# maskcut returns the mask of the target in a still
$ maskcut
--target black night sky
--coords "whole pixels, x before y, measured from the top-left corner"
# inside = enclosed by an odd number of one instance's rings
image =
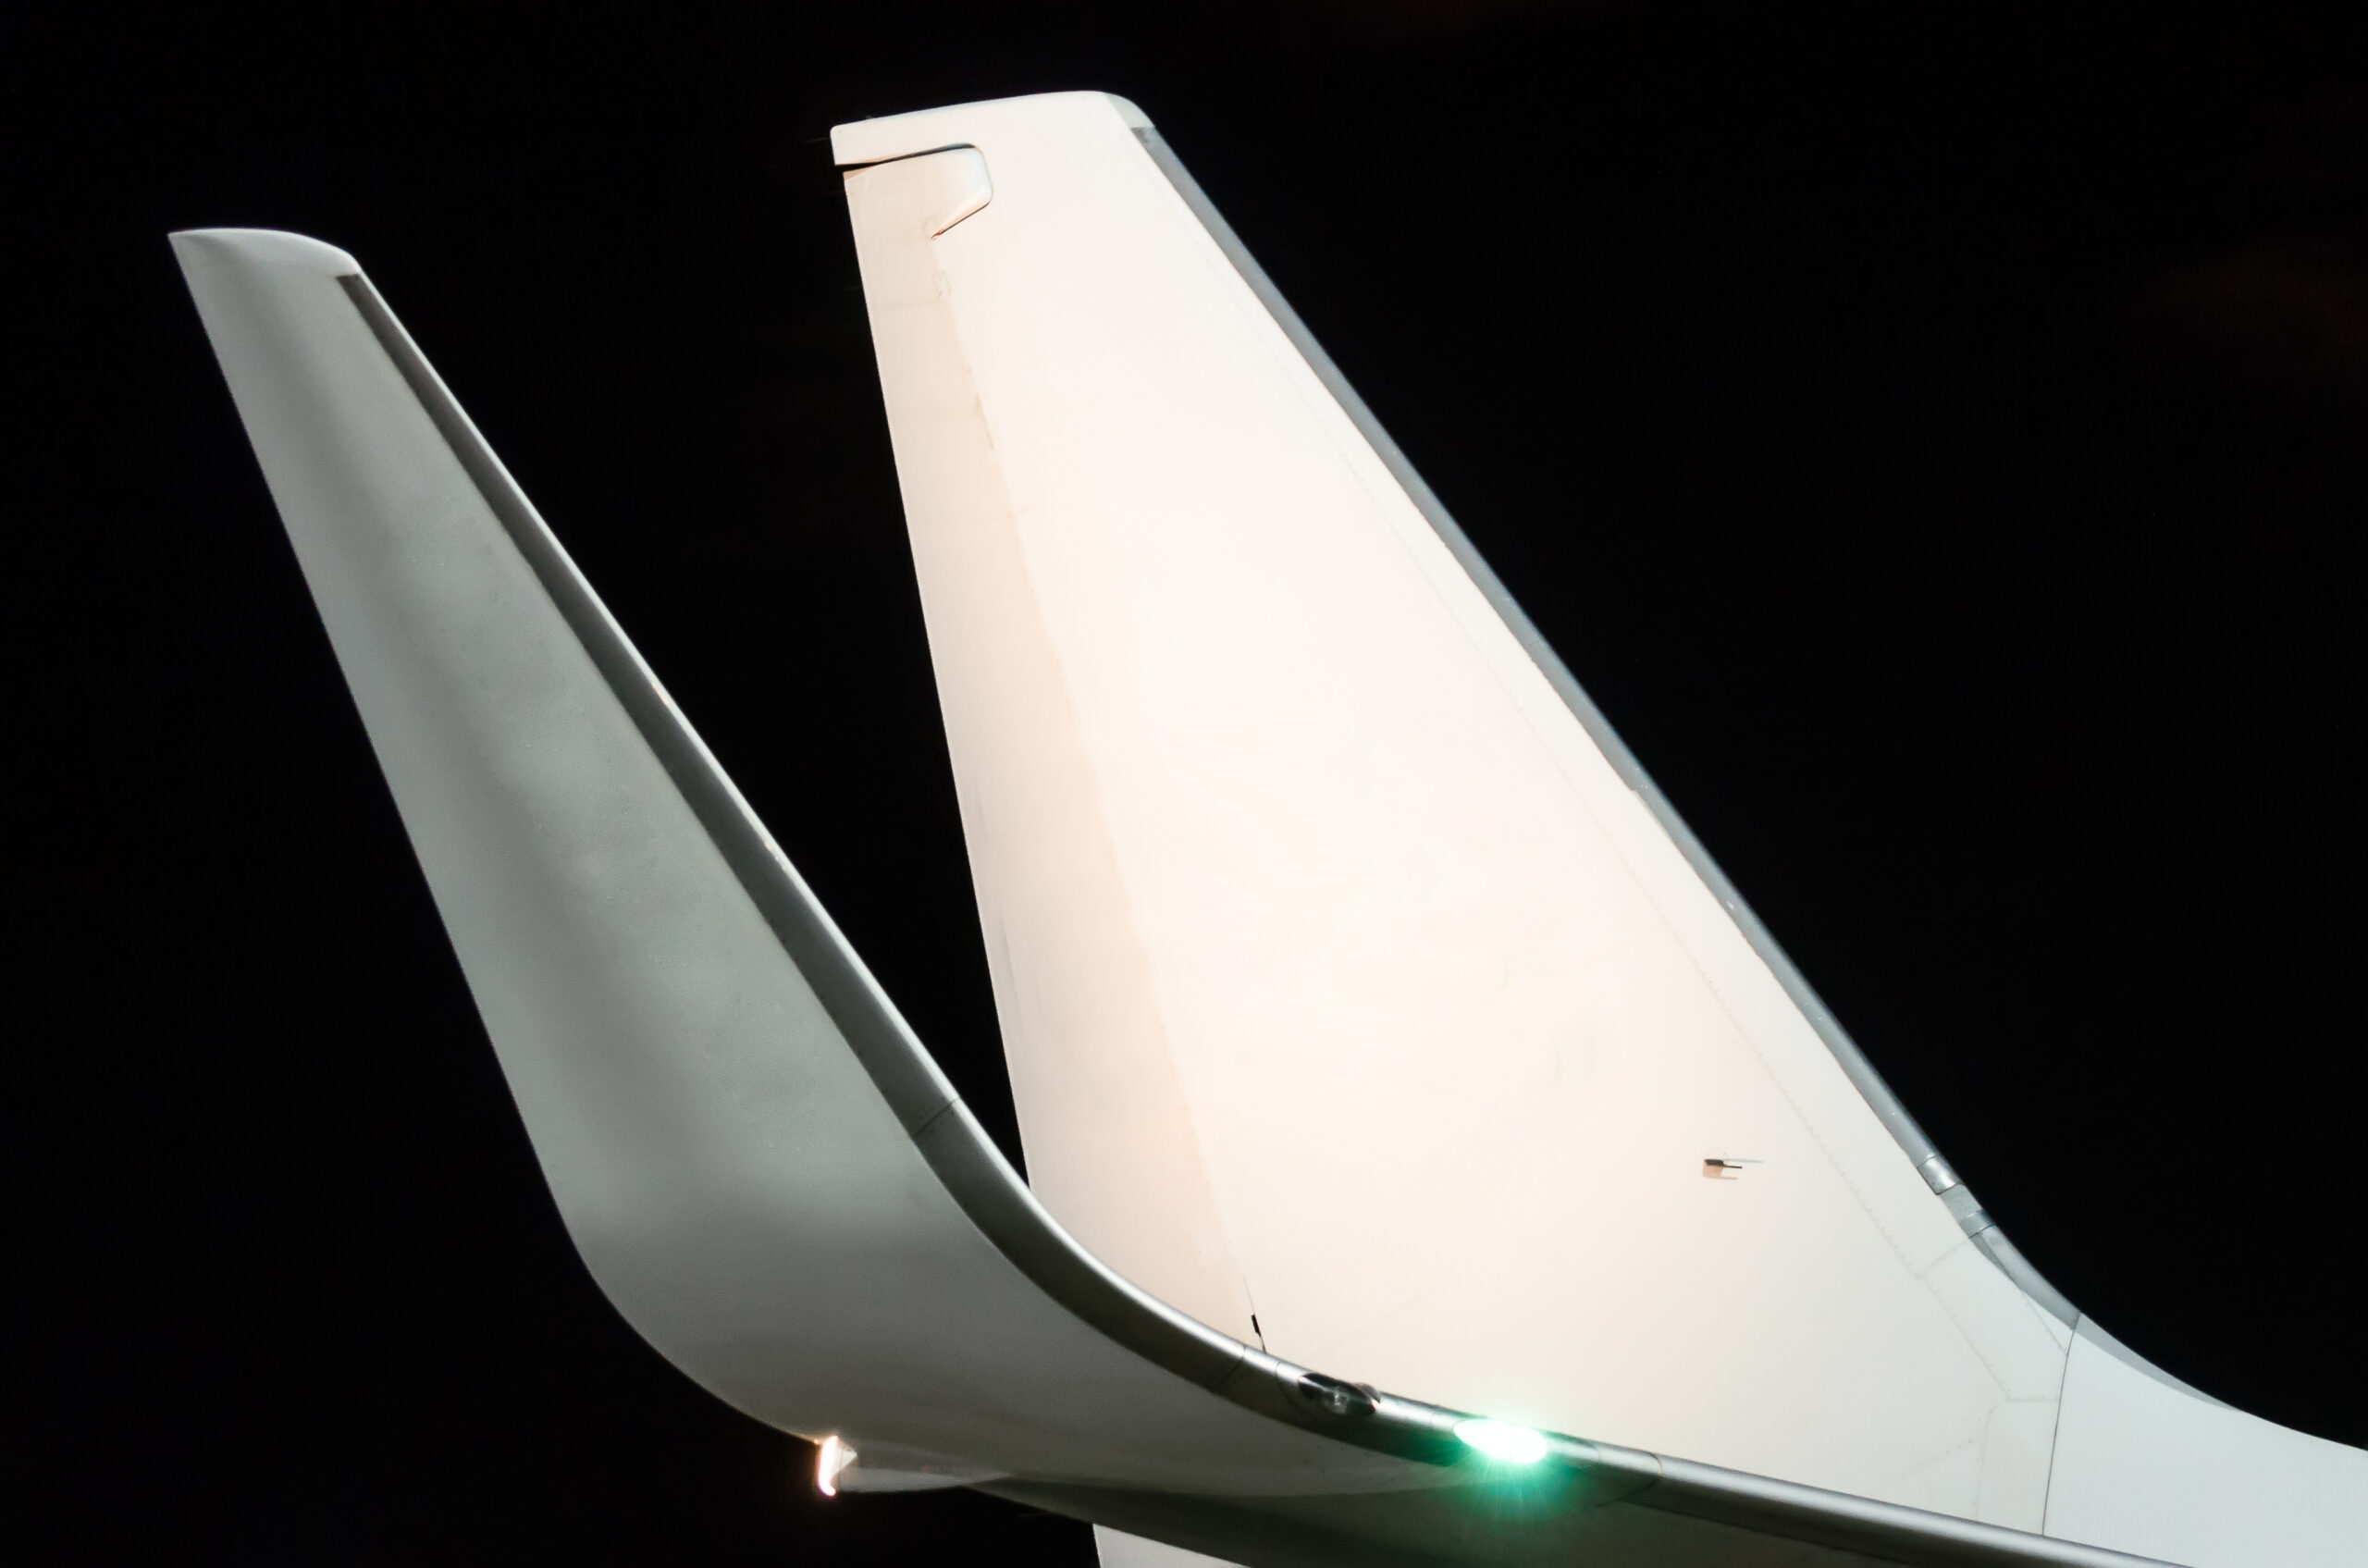
[[[291,227],[354,252],[972,1102],[1007,1141],[1011,1117],[844,207],[823,139],[833,121],[1022,92],[1095,86],[1141,103],[1935,1141],[2041,1270],[2115,1335],[2207,1392],[2319,1435],[2368,1444],[2358,1288],[2363,1169],[2362,590],[2352,539],[2368,521],[2368,39],[2302,14],[2235,6],[2212,23],[2096,9],[1705,7],[1427,1],[1259,6],[856,5],[767,19],[608,5],[18,13],[0,27],[10,189],[9,618],[18,671],[12,1280],[22,1485],[10,1558],[70,1562],[1087,1562],[1084,1528],[973,1495],[820,1500],[806,1448],[717,1404],[639,1343],[590,1284],[558,1222],[163,238],[179,226]]]

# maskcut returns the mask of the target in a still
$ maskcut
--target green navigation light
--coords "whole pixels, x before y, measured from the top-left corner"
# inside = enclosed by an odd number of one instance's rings
[[[1458,1422],[1452,1430],[1462,1441],[1491,1458],[1511,1463],[1528,1464],[1544,1458],[1548,1449],[1544,1436],[1531,1429],[1491,1419],[1476,1418]]]

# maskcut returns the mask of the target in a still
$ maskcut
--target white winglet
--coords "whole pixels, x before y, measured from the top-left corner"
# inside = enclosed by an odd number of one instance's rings
[[[2202,1563],[2323,1563],[2368,1541],[2368,1457],[2204,1401],[2112,1344],[2023,1263],[1778,950],[1138,111],[1095,93],[964,105],[840,130],[846,186],[1031,1182],[1055,1217],[1121,1272],[1207,1323],[1287,1356],[1425,1399],[1861,1496]],[[2096,1443],[2142,1443],[2152,1482],[2132,1489],[2093,1457]],[[983,167],[993,203],[943,233],[929,219]],[[1505,288],[1551,289],[1553,256],[1503,256]]]
[[[1508,930],[1488,879],[1505,865],[1485,814],[1468,809],[1466,772],[1496,758],[1542,809],[1599,789],[1535,671],[1137,134],[1127,107],[1094,94],[941,112],[850,138],[883,159],[961,142],[969,154],[882,163],[854,177],[869,296],[917,536],[968,521],[985,537],[923,542],[931,634],[942,654],[977,654],[977,687],[948,699],[967,822],[987,895],[1005,1016],[1031,1139],[1084,1246],[1008,1168],[388,308],[344,253],[293,236],[225,229],[175,237],[184,271],[560,1210],[594,1278],[625,1318],[700,1384],[755,1417],[834,1444],[817,1479],[838,1489],[969,1484],[1242,1563],[2106,1563],[2130,1559],[2000,1526],[1594,1440],[1637,1409],[1622,1401],[1641,1340],[1588,1337],[1603,1299],[1691,1277],[1700,1261],[1632,1245],[1679,1211],[1621,1177],[1657,1135],[1565,1148],[1522,1195],[1551,1220],[1568,1187],[1632,1207],[1575,1276],[1492,1249],[1538,1233],[1483,1209],[1573,1103],[1552,1080],[1496,1088],[1519,1019],[1559,1006],[1517,962],[1473,975],[1452,939],[1373,997],[1342,987],[1370,976],[1375,932],[1436,930],[1425,902],[1345,908],[1318,884],[1395,896],[1426,865],[1424,898],[1473,922],[1474,942]],[[1684,1167],[1748,1149],[1735,1183],[1691,1182],[1714,1200],[1760,1204],[1724,1231],[1734,1268],[1797,1266],[1803,1236],[1851,1260],[1872,1246],[1861,1217],[1788,1209],[1783,1180],[1829,1193],[1814,1139],[1722,1080],[1661,1078],[1608,1048],[1589,1093],[1656,1128],[1708,1083],[1734,1113],[1684,1143]],[[1435,716],[1476,702],[1469,768],[1432,766],[1425,784],[1459,838],[1358,861],[1376,823],[1405,820],[1401,787],[1381,769]],[[1572,848],[1574,829],[1534,846],[1543,864],[1630,865],[1626,919],[1665,891],[1649,813],[1595,828],[1610,847]],[[1988,1260],[1950,1245],[1888,1297],[1957,1303],[1993,1289]],[[1686,1412],[1720,1408],[1718,1377],[1750,1374],[1748,1354],[1711,1343],[1663,1395]],[[1576,967],[1614,995],[1633,972],[1687,980],[1634,933]],[[1046,747],[1048,775],[998,750],[974,701],[1010,683],[1013,732]],[[1210,1087],[1279,1063],[1278,1106],[1211,1117]],[[1340,1354],[1325,1374],[1246,1342],[1246,1280],[1276,1342]],[[1796,1420],[1811,1461],[1835,1448],[1816,1402],[1742,1406],[1753,1421]],[[1141,1230],[1075,1185],[1094,1159],[1144,1211]],[[1723,962],[1711,917],[1667,915],[1698,963]],[[1037,1044],[1076,1047],[1060,1068],[1144,1081],[1052,1086]],[[1462,1026],[1439,1007],[1481,993],[1528,999]],[[1104,833],[1097,843],[1023,798],[1040,784]],[[1309,820],[1311,778],[1365,781]],[[1988,1272],[1953,1296],[1930,1281],[1965,1256]],[[1308,1185],[1258,1198],[1244,1174],[1301,1172]],[[1238,780],[1271,774],[1265,829]],[[1343,1018],[1372,1048],[1343,1070]],[[1251,1145],[1264,1137],[1305,1146],[1280,1165]],[[1151,718],[1122,735],[1116,709],[1147,700]],[[1208,811],[1177,808],[1179,787],[1210,792]],[[1205,966],[1250,963],[1222,993]],[[1569,1292],[1548,1303],[1522,1293],[1541,1278]],[[1101,1059],[1079,1020],[1107,1020]]]

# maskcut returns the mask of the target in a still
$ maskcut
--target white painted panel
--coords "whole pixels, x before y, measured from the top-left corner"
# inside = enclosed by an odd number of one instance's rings
[[[848,1490],[977,1481],[1250,1562],[1721,1562],[1760,1568],[1823,1562],[2103,1562],[2096,1553],[1634,1453],[1558,1441],[1559,1461],[1518,1486],[1475,1454],[1443,1464],[1402,1457],[1436,1416],[1385,1399],[1361,1447],[1319,1437],[1289,1393],[1298,1370],[1217,1340],[1089,1268],[1024,1194],[506,475],[342,253],[286,235],[220,231],[176,237],[190,282],[569,1229],[618,1308],[679,1366],[741,1408],[784,1428],[836,1438],[817,1475]],[[951,158],[913,214],[938,234],[993,197],[976,156]],[[900,411],[960,426],[959,406],[922,402]]]
[[[1276,1353],[1424,1397],[1749,1470],[1972,1515],[1980,1505],[1982,1444],[2017,1352],[1987,1346],[1998,1315],[1954,1310],[1924,1275],[1964,1237],[1650,812],[1626,786],[1139,142],[1123,105],[1081,94],[978,105],[845,129],[843,159],[969,143],[984,155],[993,200],[939,238],[885,240],[865,214],[869,183],[923,177],[895,163],[853,174],[850,187],[1006,1044],[1039,1194],[1090,1247],[1213,1322],[1251,1310]],[[904,352],[907,290],[934,291],[951,330],[926,365]],[[967,450],[993,454],[958,509],[941,500]],[[976,417],[974,434],[898,415],[907,403]],[[1048,996],[1104,996],[1100,1019],[1063,1019]],[[1708,1154],[1758,1159],[1734,1180],[1705,1179]],[[1113,1126],[1163,1127],[1111,1158]]]
[[[986,179],[977,152],[954,149],[851,173],[846,183],[912,538],[980,895],[982,921],[1004,1036],[1030,1043],[1010,1063],[1034,1191],[1106,1261],[1153,1293],[1240,1340],[1253,1339],[1250,1308],[1222,1232],[1146,964],[1131,925],[1104,916],[1124,901],[1116,864],[1058,656],[1035,616],[1009,611],[1033,599],[998,459],[959,348],[931,242],[949,214],[973,205]]]
[[[856,227],[1005,1044],[1037,1191],[1074,1234],[1145,1287],[1232,1333],[1252,1320],[1276,1354],[1416,1397],[1821,1488],[2032,1530],[2047,1512],[2068,1332],[1967,1237],[1744,931],[1610,760],[1148,150],[1132,105],[1087,93],[960,106],[838,129]],[[950,228],[928,223],[977,159],[993,195]],[[2104,1509],[2087,1539],[2151,1550],[2132,1514]],[[1510,288],[1551,258],[1505,257]],[[2100,1407],[2103,1432],[2138,1414],[2128,1404]]]
[[[2368,1563],[2368,1453],[2295,1432],[2175,1387],[2083,1325],[2070,1352],[2046,1514],[2046,1534],[2203,1568],[2302,1568]]]

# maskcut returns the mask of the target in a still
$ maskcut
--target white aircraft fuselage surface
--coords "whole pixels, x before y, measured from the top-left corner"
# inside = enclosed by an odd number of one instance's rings
[[[832,1488],[978,1485],[1097,1522],[1113,1568],[1185,1549],[1262,1568],[1356,1562],[2311,1564],[2368,1561],[2368,1458],[2200,1397],[2120,1348],[2026,1266],[1849,1044],[1131,105],[1070,93],[862,121],[835,130],[1031,1185],[1018,1183],[350,257],[296,236],[222,229],[176,237],[193,292],[569,1230],[610,1299],[661,1353],[739,1409],[820,1440]]]

